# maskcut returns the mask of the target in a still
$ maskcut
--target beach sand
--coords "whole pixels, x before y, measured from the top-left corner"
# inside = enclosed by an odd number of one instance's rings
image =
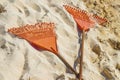
[[[103,2],[100,2],[100,0],[91,0],[92,1],[86,0],[33,0],[0,0],[0,80],[76,80],[74,74],[68,69],[66,67],[54,54],[48,51],[39,51],[35,49],[25,40],[12,35],[7,32],[8,29],[14,27],[18,27],[23,26],[27,24],[34,24],[40,22],[54,22],[55,24],[55,30],[57,37],[57,42],[58,48],[60,55],[64,57],[70,65],[75,68],[78,73],[79,69],[79,66],[78,57],[80,45],[78,33],[77,28],[77,26],[72,16],[65,10],[63,6],[64,4],[68,4],[76,6],[82,9],[86,10],[91,13],[96,13],[101,16],[107,18],[109,22],[105,25],[101,26],[96,23],[96,26],[86,33],[85,42],[84,56],[83,67],[83,80],[120,80],[120,24],[119,20],[120,16],[120,5],[119,0],[117,0],[109,2],[109,0],[103,0]],[[114,6],[115,7],[110,7],[110,6]],[[96,4],[94,2],[96,1]]]

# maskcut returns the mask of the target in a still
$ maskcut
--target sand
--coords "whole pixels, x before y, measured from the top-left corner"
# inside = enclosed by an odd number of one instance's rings
[[[109,23],[106,24],[108,25],[101,26],[96,23],[96,26],[86,33],[85,42],[85,48],[84,53],[85,51],[83,66],[83,80],[120,80],[120,38],[119,34],[120,30],[119,23],[120,14],[118,13],[112,17],[110,15],[115,13],[107,14],[109,13],[108,9],[105,9],[107,13],[96,11],[97,9],[100,10],[104,9],[101,7],[94,8],[89,6],[93,2],[86,2],[86,0],[32,0],[0,0],[0,80],[76,80],[75,75],[71,73],[61,61],[55,55],[48,51],[39,51],[35,49],[25,40],[12,35],[7,32],[9,28],[22,26],[28,24],[34,24],[38,22],[54,22],[56,26],[55,30],[57,35],[57,41],[58,49],[60,53],[70,64],[72,66],[76,69],[77,73],[79,70],[79,63],[77,60],[79,52],[80,43],[79,42],[79,38],[77,30],[77,26],[71,15],[66,11],[63,7],[64,4],[68,4],[76,6],[80,8],[88,11],[92,13],[96,13],[94,11],[100,15],[100,16],[105,17],[112,21]],[[120,4],[114,2],[114,5],[119,7]],[[116,11],[119,11],[119,8],[116,8]],[[105,4],[101,6],[106,6],[106,2]],[[102,14],[102,13],[106,15],[102,15]],[[97,3],[99,3],[99,0],[98,1]]]

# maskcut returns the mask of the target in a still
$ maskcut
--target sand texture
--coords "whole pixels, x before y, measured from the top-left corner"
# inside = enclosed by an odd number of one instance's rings
[[[76,80],[74,75],[55,55],[48,51],[39,51],[33,48],[27,41],[16,36],[12,35],[7,32],[8,29],[14,27],[18,27],[23,26],[27,24],[34,24],[40,22],[54,22],[56,26],[55,25],[55,30],[57,37],[57,42],[58,48],[60,55],[64,57],[77,72],[79,71],[79,66],[78,57],[80,45],[81,41],[80,42],[81,37],[79,38],[78,34],[82,34],[81,33],[77,31],[77,26],[72,16],[65,10],[63,6],[64,4],[68,4],[76,6],[80,8],[88,11],[88,12],[97,14],[108,19],[108,23],[103,25],[104,26],[99,25],[96,23],[95,27],[90,29],[86,34],[85,41],[84,57],[83,66],[83,80],[120,80],[120,19],[120,0],[66,0],[0,0],[0,80]]]

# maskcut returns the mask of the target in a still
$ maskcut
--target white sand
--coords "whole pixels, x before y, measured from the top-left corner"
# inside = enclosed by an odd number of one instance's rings
[[[76,68],[78,72],[79,65],[77,61],[74,61],[77,59],[79,47],[79,43],[78,40],[79,40],[76,23],[74,21],[71,15],[63,8],[63,4],[69,4],[80,7],[80,8],[85,9],[86,9],[85,5],[84,4],[81,0],[0,0],[0,4],[2,4],[5,8],[7,12],[1,13],[0,14],[0,67],[0,80],[30,80],[42,80],[69,80],[73,78],[74,79],[75,78],[74,74],[72,74],[68,71],[66,71],[66,67],[55,55],[50,52],[46,51],[41,52],[36,50],[26,41],[15,36],[10,35],[7,31],[9,28],[16,27],[28,24],[34,24],[38,22],[54,22],[56,25],[57,42],[59,51],[62,56],[72,65],[73,67],[75,62],[77,64]],[[104,40],[111,38],[115,39],[115,35],[106,35],[106,36],[101,33],[100,29],[94,28],[89,31],[86,36],[85,45],[84,67],[83,68],[83,79],[86,80],[120,80],[120,72],[117,68],[116,70],[116,65],[120,63],[120,51],[112,48],[109,43]],[[99,46],[101,50],[97,50],[93,51],[92,49],[95,45]],[[99,42],[98,38],[102,38],[103,42]],[[97,51],[101,54],[99,56],[94,52]],[[107,75],[109,79],[105,79]],[[107,30],[105,30],[106,32],[107,34]]]

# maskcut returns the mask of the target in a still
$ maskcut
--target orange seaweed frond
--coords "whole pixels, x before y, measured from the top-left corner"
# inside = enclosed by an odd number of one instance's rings
[[[44,49],[52,52],[57,53],[57,46],[56,39],[56,35],[54,31],[55,24],[53,23],[48,23],[42,22],[44,23],[38,23],[34,25],[28,25],[21,27],[8,29],[10,30],[7,31],[22,38],[27,40],[31,45],[38,49]],[[50,48],[52,47],[55,51],[54,51]]]
[[[78,9],[78,8],[67,5],[64,5],[65,9],[71,14],[77,23],[80,30],[86,30],[84,31],[89,30],[89,28],[93,27],[94,23],[94,20],[90,19],[93,18],[84,10]]]

